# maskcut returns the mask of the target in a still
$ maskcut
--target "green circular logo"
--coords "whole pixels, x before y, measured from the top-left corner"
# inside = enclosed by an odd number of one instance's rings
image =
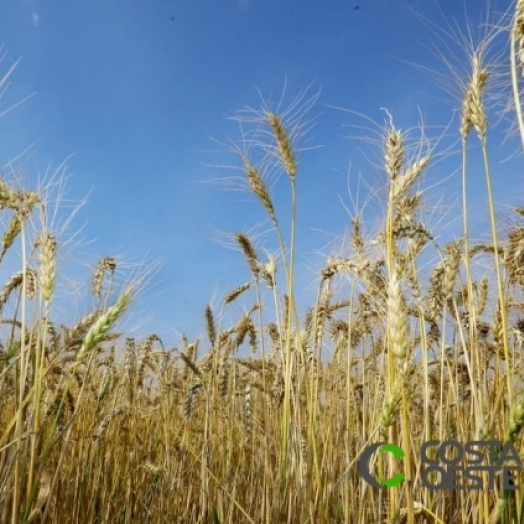
[[[376,488],[394,488],[403,482],[405,478],[404,474],[400,473],[389,479],[385,479],[378,481],[374,478],[370,471],[370,462],[371,458],[376,451],[380,451],[382,453],[389,453],[393,455],[398,459],[403,459],[405,455],[404,451],[397,445],[385,442],[378,442],[365,448],[360,457],[359,462],[359,469],[360,475],[367,483]]]

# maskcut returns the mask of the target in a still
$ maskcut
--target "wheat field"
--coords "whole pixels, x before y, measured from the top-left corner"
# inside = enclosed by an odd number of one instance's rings
[[[523,461],[522,430],[524,423],[524,207],[514,207],[512,225],[501,226],[492,187],[499,166],[490,159],[490,88],[507,95],[506,114],[515,123],[511,137],[518,149],[524,148],[523,86],[524,66],[524,0],[518,0],[496,31],[507,39],[507,52],[495,80],[488,60],[490,37],[468,50],[468,77],[461,80],[460,121],[456,131],[463,189],[455,234],[446,240],[425,221],[423,175],[439,152],[423,140],[414,143],[389,114],[382,129],[379,147],[383,177],[383,218],[369,229],[359,214],[352,216],[348,253],[330,255],[318,272],[316,300],[302,311],[296,283],[297,182],[302,174],[295,139],[302,129],[300,121],[264,108],[256,113],[255,134],[247,151],[234,147],[254,204],[262,207],[273,229],[278,252],[265,251],[244,231],[233,238],[250,272],[250,279],[225,292],[222,302],[202,308],[206,336],[193,341],[184,336],[174,346],[154,335],[138,340],[115,329],[138,295],[148,275],[136,275],[120,285],[118,259],[104,256],[92,272],[91,299],[96,307],[76,322],[65,324],[52,307],[60,274],[56,263],[61,247],[50,224],[46,189],[26,190],[10,179],[0,178],[0,212],[3,227],[0,260],[4,268],[18,265],[0,289],[0,521],[7,523],[107,524],[112,523],[351,523],[524,523],[524,484],[519,470],[511,490],[497,474],[488,490],[428,489],[420,451],[428,441],[493,442],[511,446]],[[477,243],[471,238],[468,196],[471,157],[480,162],[487,201],[488,241]],[[402,461],[389,454],[377,454],[369,465],[375,478],[390,479],[402,473],[404,481],[387,489],[374,487],[363,480],[360,469],[364,449],[377,442],[395,443],[404,451]],[[290,186],[289,221],[281,220],[267,176],[277,170]],[[232,323],[230,309],[241,302],[243,313]]]

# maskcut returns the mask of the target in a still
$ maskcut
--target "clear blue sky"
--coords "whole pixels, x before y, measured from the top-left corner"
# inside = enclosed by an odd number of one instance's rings
[[[227,118],[240,108],[260,104],[257,87],[267,99],[278,99],[287,78],[287,101],[313,81],[322,92],[313,111],[317,124],[310,136],[310,144],[324,146],[299,157],[300,224],[299,287],[307,290],[324,258],[317,254],[345,230],[348,220],[342,201],[351,208],[348,187],[354,190],[359,176],[376,181],[380,175],[359,155],[358,144],[343,135],[356,134],[344,124],[367,124],[363,119],[329,108],[328,104],[357,111],[383,123],[382,107],[390,109],[399,128],[416,126],[420,106],[429,125],[445,125],[451,117],[450,108],[437,101],[445,96],[432,79],[407,62],[422,63],[443,71],[443,65],[426,50],[432,36],[413,11],[442,25],[441,11],[447,19],[464,24],[464,2],[455,0],[369,0],[94,0],[82,1],[4,0],[0,8],[0,40],[7,52],[2,71],[22,56],[2,103],[3,108],[35,92],[35,96],[0,120],[0,164],[4,164],[32,144],[27,163],[29,179],[75,154],[68,162],[68,197],[79,201],[90,192],[89,201],[74,224],[84,227],[83,238],[94,241],[78,251],[94,264],[97,255],[125,254],[130,260],[160,259],[164,262],[139,309],[145,317],[154,315],[142,332],[156,332],[170,345],[179,342],[176,333],[186,330],[196,335],[203,326],[203,308],[209,300],[248,280],[248,274],[243,256],[224,246],[218,231],[226,233],[245,232],[265,220],[258,203],[246,194],[230,192],[204,182],[238,173],[211,166],[235,163],[212,139],[240,138],[237,127]],[[509,0],[492,1],[492,10],[500,12],[508,8]],[[474,9],[484,1],[465,2],[475,24]],[[444,169],[433,175],[432,183],[452,175]],[[286,205],[278,193],[283,184],[276,184],[278,206]]]

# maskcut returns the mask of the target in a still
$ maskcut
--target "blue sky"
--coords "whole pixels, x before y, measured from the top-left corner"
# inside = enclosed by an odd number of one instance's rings
[[[235,160],[215,140],[240,139],[238,128],[228,117],[245,106],[259,107],[261,94],[266,101],[279,101],[285,86],[284,105],[313,82],[310,93],[321,92],[311,114],[317,122],[306,145],[323,147],[299,155],[299,288],[312,293],[316,269],[347,226],[348,215],[344,205],[353,210],[348,191],[355,191],[359,176],[371,184],[380,180],[380,175],[358,151],[362,143],[347,137],[365,132],[343,126],[369,125],[364,119],[329,107],[343,107],[384,123],[384,107],[393,113],[397,125],[404,129],[418,124],[420,109],[429,125],[443,126],[451,120],[451,107],[441,102],[446,96],[431,77],[412,65],[415,62],[444,72],[444,66],[427,51],[435,37],[413,12],[442,25],[442,16],[464,26],[465,3],[475,26],[474,2],[451,0],[303,0],[96,0],[82,1],[4,0],[0,9],[0,39],[6,52],[2,72],[21,57],[1,104],[3,109],[32,94],[36,95],[0,119],[0,161],[2,165],[30,147],[24,158],[29,180],[55,168],[67,158],[67,198],[80,201],[89,193],[89,200],[74,222],[88,243],[77,248],[78,263],[95,264],[97,256],[122,255],[132,261],[161,259],[163,263],[138,306],[138,319],[149,320],[140,333],[157,332],[168,345],[176,343],[181,330],[196,335],[202,330],[204,304],[250,278],[242,255],[224,245],[228,233],[268,230],[260,205],[246,193],[228,191],[210,181],[240,173],[215,166],[235,164]],[[431,181],[448,204],[458,196],[456,164],[437,164]],[[285,212],[285,187],[283,179],[274,186],[276,205]],[[509,0],[492,1],[492,10],[501,12],[510,6]],[[87,281],[87,269],[79,276]]]

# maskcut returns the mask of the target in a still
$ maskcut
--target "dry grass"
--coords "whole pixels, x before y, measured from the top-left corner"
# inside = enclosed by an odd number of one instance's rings
[[[484,105],[491,75],[480,48],[471,55],[470,79],[464,83],[459,139],[462,145],[463,179],[466,192],[470,141],[479,139],[488,195],[491,242],[475,245],[469,237],[467,211],[463,215],[464,232],[440,248],[422,212],[424,193],[413,189],[433,160],[424,143],[411,148],[406,136],[388,117],[383,134],[383,167],[387,181],[384,217],[375,235],[368,234],[359,215],[353,218],[351,250],[346,255],[330,256],[319,273],[317,300],[301,314],[297,311],[295,281],[296,181],[301,175],[293,139],[301,133],[300,121],[267,111],[257,112],[251,149],[261,148],[260,167],[245,152],[239,156],[249,186],[272,222],[281,253],[262,259],[249,235],[239,232],[236,236],[252,278],[226,294],[220,308],[205,306],[206,341],[182,339],[178,347],[165,347],[155,334],[140,341],[113,332],[132,300],[140,279],[115,294],[116,259],[103,257],[93,272],[92,291],[98,306],[71,327],[52,317],[57,271],[58,236],[47,225],[44,197],[35,192],[16,189],[6,180],[0,180],[0,211],[4,218],[0,262],[16,248],[21,268],[6,279],[0,294],[3,335],[0,347],[0,521],[8,523],[297,523],[524,523],[524,487],[513,493],[503,491],[498,477],[492,491],[428,491],[421,483],[422,466],[419,451],[428,440],[497,440],[514,443],[520,453],[524,420],[524,271],[524,231],[522,207],[515,210],[515,226],[500,234],[491,187],[493,174],[488,155],[489,108]],[[406,482],[391,490],[376,490],[360,479],[357,460],[368,444],[384,440],[398,444],[407,453],[403,461],[380,455],[374,467],[378,478],[404,473]],[[519,0],[510,30],[509,89],[512,93],[517,123],[521,123],[524,3]],[[279,169],[291,186],[291,223],[280,222],[267,180]],[[229,326],[225,322],[237,301],[243,301],[244,314]],[[428,276],[421,268],[432,263]]]

